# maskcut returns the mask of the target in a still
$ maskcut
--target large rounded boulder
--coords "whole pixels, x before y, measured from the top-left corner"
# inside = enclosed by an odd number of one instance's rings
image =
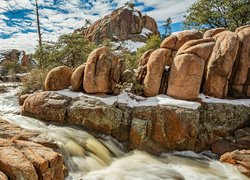
[[[247,98],[245,97],[250,97],[250,26],[244,26],[237,29],[236,30],[237,34],[239,38],[240,42],[239,48],[236,60],[233,67],[232,74],[230,80],[229,90],[230,96],[232,96],[238,98],[242,97]]]
[[[69,67],[65,66],[60,66],[51,70],[46,77],[45,82],[45,90],[48,91],[53,91],[60,90],[68,88],[71,84],[70,81],[73,71],[74,70]]]
[[[206,70],[204,92],[207,96],[208,95],[219,98],[223,98],[227,97],[228,93],[228,81],[230,77],[232,70],[233,65],[235,61],[238,50],[239,44],[239,39],[236,33],[228,31],[224,31],[214,36],[214,38],[216,41],[213,51],[207,65]]]
[[[120,80],[121,73],[120,68],[121,70],[121,65],[119,61],[117,56],[116,56],[106,47],[101,47],[91,52],[88,58],[84,72],[84,78],[83,82],[84,90],[88,93],[113,93],[114,90],[116,85]]]
[[[215,44],[214,40],[212,38],[206,39],[192,40],[184,44],[178,51],[171,68],[168,84],[167,95],[180,99],[191,100],[196,99],[198,96],[203,77],[204,67],[205,69],[205,63],[209,57],[213,48]]]
[[[181,47],[183,45],[187,42],[191,40],[200,39],[203,37],[202,33],[198,31],[183,31],[185,32],[181,32],[175,35],[172,35],[164,39],[160,46],[161,48],[165,48],[171,50],[171,56],[167,59],[169,66],[172,64],[173,60],[176,55],[177,52]]]
[[[213,37],[221,32],[226,31],[226,29],[224,28],[214,28],[216,29],[211,29],[206,31],[203,35],[204,40],[206,38],[208,38]]]
[[[76,68],[71,77],[71,86],[73,91],[81,91],[83,88],[83,81],[85,66],[85,64],[80,65],[78,68]]]
[[[156,96],[159,92],[160,87],[161,83],[162,76],[166,65],[167,65],[167,60],[171,54],[171,51],[167,49],[163,48],[159,48],[153,52],[152,53],[149,58],[147,65],[147,73],[143,83],[144,87],[144,95],[147,96]]]

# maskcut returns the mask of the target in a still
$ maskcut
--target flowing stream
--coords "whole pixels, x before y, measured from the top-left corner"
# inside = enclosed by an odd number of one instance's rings
[[[60,148],[70,173],[66,179],[69,180],[81,179],[86,180],[167,180],[165,179],[176,180],[188,179],[195,180],[214,180],[221,179],[240,180],[249,179],[244,176],[234,167],[230,165],[224,164],[212,158],[213,156],[211,153],[207,152],[199,154],[189,151],[162,154],[159,156],[154,156],[141,151],[137,151],[125,152],[122,145],[109,136],[99,135],[98,138],[78,127],[61,126],[49,125],[35,119],[26,117],[20,115],[20,109],[15,95],[18,89],[18,86],[14,84],[0,84],[0,91],[3,86],[7,86],[8,92],[0,92],[0,116],[12,123],[16,124],[24,128],[41,132],[44,138],[54,140]]]

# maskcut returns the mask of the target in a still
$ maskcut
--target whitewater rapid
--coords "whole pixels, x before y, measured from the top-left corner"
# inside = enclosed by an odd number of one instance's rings
[[[189,151],[168,153],[164,153],[159,156],[154,156],[138,150],[127,152],[123,146],[110,136],[99,135],[94,136],[78,127],[73,127],[65,126],[63,127],[45,123],[38,120],[20,115],[20,110],[17,99],[15,95],[18,90],[18,86],[11,84],[0,84],[0,86],[6,86],[8,91],[0,93],[0,115],[2,118],[29,130],[35,130],[41,133],[45,139],[54,140],[60,149],[70,173],[66,180],[73,180],[77,179],[90,180],[164,180],[168,179],[177,180],[187,179],[196,180],[216,180],[225,179],[234,180],[249,179],[244,176],[234,167],[230,165],[221,163],[217,160],[211,159],[212,155],[208,152],[199,154]]]

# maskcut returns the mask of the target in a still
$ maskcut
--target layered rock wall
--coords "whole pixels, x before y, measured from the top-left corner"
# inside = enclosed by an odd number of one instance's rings
[[[139,148],[153,153],[157,153],[165,151],[178,150],[193,150],[198,152],[211,149],[212,145],[222,139],[230,137],[234,135],[234,131],[242,127],[249,125],[250,119],[250,107],[246,105],[238,105],[218,103],[208,103],[204,102],[200,104],[196,102],[197,108],[180,107],[172,105],[147,105],[131,106],[131,103],[136,100],[125,100],[124,97],[120,100],[115,101],[108,98],[102,98],[87,96],[82,96],[75,98],[71,98],[51,92],[50,92],[46,101],[40,98],[43,92],[32,95],[25,100],[22,110],[22,114],[32,116],[36,118],[41,118],[40,112],[43,112],[42,120],[53,122],[58,122],[58,117],[53,116],[49,113],[58,111],[58,106],[54,106],[54,100],[49,100],[49,97],[57,97],[62,102],[67,100],[67,105],[63,106],[60,111],[64,112],[60,118],[60,123],[64,123],[82,125],[88,129],[111,135],[122,142],[127,142],[130,149]],[[39,111],[30,107],[39,107]],[[46,110],[49,106],[50,111]],[[188,103],[183,101],[182,103]]]

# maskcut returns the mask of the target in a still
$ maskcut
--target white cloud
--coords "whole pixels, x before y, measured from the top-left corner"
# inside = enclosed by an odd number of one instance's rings
[[[89,4],[84,2],[83,0],[64,0],[59,1],[59,4],[54,4],[54,0],[38,0],[39,4],[50,8],[39,8],[41,22],[41,26],[43,30],[43,38],[49,40],[54,40],[62,34],[65,33],[71,33],[75,29],[84,26],[85,19],[90,19],[92,22],[110,13],[114,7],[114,3],[117,4],[116,8],[123,6],[128,0],[113,0],[113,2],[106,0],[88,0]],[[31,22],[25,21],[20,20],[18,23],[18,19],[14,20],[20,25],[14,25],[11,27],[6,24],[7,17],[3,15],[4,10],[0,8],[0,34],[14,34],[13,36],[7,39],[0,39],[0,49],[11,49],[13,48],[22,49],[32,53],[37,44],[37,33],[29,31],[36,31],[36,21],[34,0],[1,0],[0,7],[5,9],[16,10],[28,9],[33,10],[26,16],[31,19]],[[145,4],[137,8],[141,10],[146,7],[154,7],[155,9],[146,13],[159,21],[171,17],[174,22],[182,20],[182,19],[187,7],[197,0],[133,0]],[[63,13],[62,11],[67,11],[67,13]],[[29,29],[28,33],[24,32]]]

